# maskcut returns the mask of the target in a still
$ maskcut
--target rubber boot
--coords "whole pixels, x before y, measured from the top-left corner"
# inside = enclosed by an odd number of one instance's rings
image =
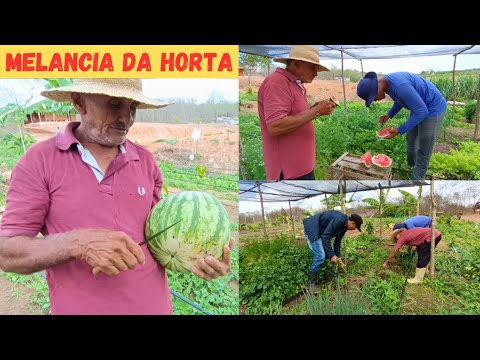
[[[408,283],[413,284],[418,284],[423,282],[423,279],[426,272],[426,267],[424,268],[416,268],[416,273],[414,278],[408,279],[407,280]]]
[[[309,279],[309,289],[311,293],[319,293],[320,291],[320,290],[316,284],[315,285],[315,280],[317,273],[311,272],[310,271],[308,275]]]

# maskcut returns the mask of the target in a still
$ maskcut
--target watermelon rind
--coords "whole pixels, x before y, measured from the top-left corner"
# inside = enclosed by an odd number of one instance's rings
[[[208,193],[197,191],[186,191],[176,194],[170,195],[155,205],[148,216],[145,228],[145,235],[147,239],[151,236],[179,221],[179,223],[148,242],[148,247],[152,255],[159,264],[170,270],[177,272],[189,272],[198,260],[207,256],[211,256],[219,260],[222,258],[224,246],[230,242],[230,222],[228,214],[225,208],[218,199]]]
[[[336,97],[335,96],[331,96],[329,100],[336,104],[337,107],[338,105],[339,107],[340,103]]]

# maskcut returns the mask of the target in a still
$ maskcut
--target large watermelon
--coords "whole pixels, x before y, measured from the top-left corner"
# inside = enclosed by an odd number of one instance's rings
[[[219,200],[207,193],[195,191],[186,191],[173,195],[171,195],[157,204],[151,211],[146,223],[145,234],[147,239],[180,220],[179,223],[148,242],[148,247],[158,263],[170,270],[178,272],[189,272],[198,259],[209,255],[220,260],[223,255],[223,247],[230,242],[230,221],[226,210]]]
[[[364,164],[366,167],[370,168],[372,164],[372,157],[370,152],[369,151],[365,153],[360,157],[359,162]]]
[[[389,135],[390,135],[390,128],[386,128],[382,130],[381,130],[376,133],[378,137],[383,138],[384,138]]]
[[[387,168],[391,166],[392,164],[392,159],[387,156],[388,155],[383,154],[379,154],[374,156],[373,155],[372,162],[373,164],[380,167],[385,168]]]

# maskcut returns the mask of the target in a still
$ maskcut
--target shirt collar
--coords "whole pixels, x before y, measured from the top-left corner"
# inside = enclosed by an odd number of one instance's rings
[[[71,122],[67,124],[63,133],[59,133],[56,138],[56,145],[59,149],[64,151],[69,150],[72,144],[81,144],[74,135],[73,131],[80,125],[80,122]],[[120,149],[121,153],[125,155],[128,160],[139,160],[139,156],[136,148],[128,139],[122,144],[120,145]]]
[[[306,94],[306,89],[301,82],[301,80],[299,79],[294,75],[288,71],[282,68],[277,68],[276,71],[277,72],[282,75],[284,76],[291,81],[296,83],[300,88],[301,89],[303,94]]]

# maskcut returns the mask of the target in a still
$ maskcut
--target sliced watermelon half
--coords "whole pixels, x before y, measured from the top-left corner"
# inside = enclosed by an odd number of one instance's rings
[[[378,137],[383,138],[384,138],[389,135],[390,135],[390,128],[386,128],[381,130],[376,133]]]
[[[367,168],[370,168],[372,164],[372,157],[370,152],[369,151],[365,153],[360,157],[359,162],[364,164]]]
[[[329,100],[336,104],[337,107],[338,105],[339,107],[340,103],[337,97],[333,96],[331,96]]]
[[[387,168],[391,166],[392,164],[392,159],[387,156],[388,155],[383,154],[379,154],[374,156],[373,155],[372,162],[373,164],[380,167],[385,168]]]

